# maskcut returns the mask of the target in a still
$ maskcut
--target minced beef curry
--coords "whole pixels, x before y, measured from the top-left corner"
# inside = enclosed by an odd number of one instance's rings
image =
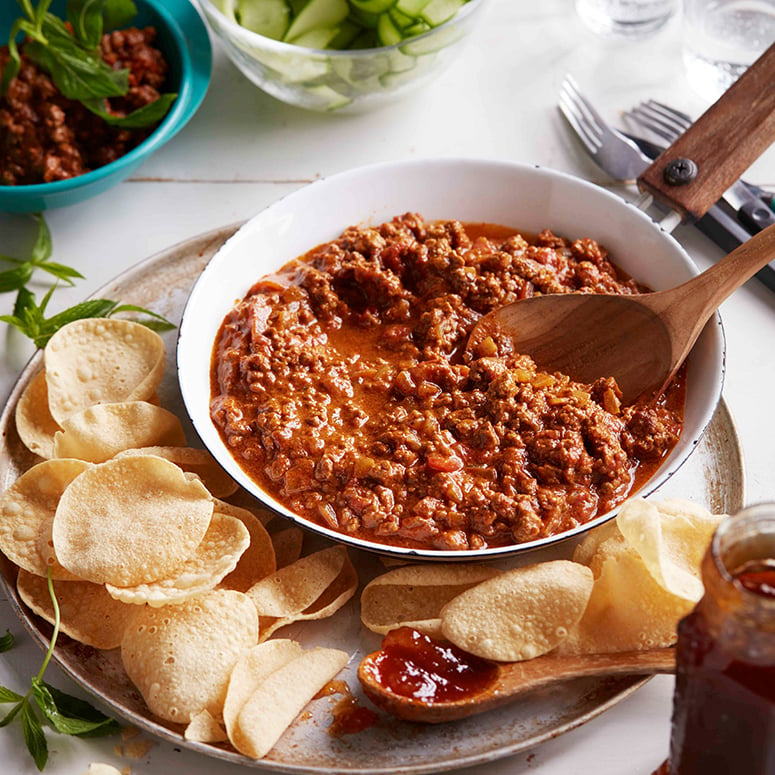
[[[108,164],[125,155],[150,135],[155,126],[128,129],[110,125],[79,102],[63,97],[49,75],[22,54],[20,72],[10,83],[7,93],[0,98],[0,185],[12,186],[48,183],[72,178]],[[129,69],[129,92],[122,97],[110,98],[109,111],[117,116],[126,115],[157,100],[167,77],[168,66],[161,51],[155,45],[157,32],[153,27],[116,30],[103,35],[100,50],[102,58],[112,69]],[[8,46],[0,47],[0,74],[5,67],[9,57]]]
[[[470,330],[483,313],[537,293],[592,292],[637,293],[641,289],[617,270],[597,243],[587,238],[571,242],[546,231],[531,239],[500,226],[427,221],[411,213],[377,227],[354,227],[258,282],[224,320],[213,351],[211,414],[236,460],[255,481],[294,512],[336,531],[385,544],[437,550],[465,550],[516,544],[563,532],[586,522],[622,501],[636,484],[650,476],[678,439],[682,426],[684,390],[681,377],[656,404],[622,406],[616,381],[608,377],[589,385],[575,383],[566,376],[539,372],[532,360],[490,339],[474,357],[463,354]]]

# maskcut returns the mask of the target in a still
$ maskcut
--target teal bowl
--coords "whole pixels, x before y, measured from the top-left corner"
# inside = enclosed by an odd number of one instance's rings
[[[172,138],[189,121],[201,104],[209,84],[212,62],[212,51],[208,32],[199,14],[189,0],[135,0],[139,12],[132,23],[138,27],[153,25],[158,31],[157,43],[162,50],[169,65],[168,90],[177,92],[178,96],[162,122],[146,140],[116,161],[82,175],[65,180],[41,184],[14,186],[0,186],[0,211],[21,213],[42,211],[75,204],[92,197],[112,187],[127,177],[153,153]],[[22,14],[18,4],[12,0],[3,0],[0,4],[0,45],[7,43],[11,23]],[[50,9],[58,15],[63,14],[66,0],[54,0]]]

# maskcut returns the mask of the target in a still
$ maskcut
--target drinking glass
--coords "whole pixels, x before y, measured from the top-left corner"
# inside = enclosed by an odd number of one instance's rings
[[[707,100],[714,101],[775,41],[775,0],[684,0],[683,56],[687,77],[692,88]]]
[[[576,12],[588,28],[605,37],[634,39],[647,37],[661,29],[676,12],[679,0],[575,0]]]

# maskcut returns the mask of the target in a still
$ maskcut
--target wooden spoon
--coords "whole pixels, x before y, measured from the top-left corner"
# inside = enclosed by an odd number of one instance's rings
[[[492,681],[480,691],[460,699],[436,702],[400,695],[391,691],[378,681],[375,660],[380,652],[374,652],[363,659],[359,667],[358,676],[367,697],[377,706],[402,719],[421,722],[438,723],[460,719],[503,705],[528,692],[577,678],[649,675],[675,672],[675,650],[671,648],[606,654],[576,655],[548,655],[521,662],[498,664]]]
[[[729,295],[775,257],[775,224],[753,237],[706,271],[673,289],[632,296],[600,294],[549,294],[518,301],[487,314],[476,325],[469,338],[467,351],[474,355],[486,337],[506,336],[511,339],[515,351],[532,356],[539,368],[550,372],[559,371],[582,383],[590,383],[599,377],[614,376],[628,404],[641,397],[649,398],[665,388],[690,351],[707,320]]]

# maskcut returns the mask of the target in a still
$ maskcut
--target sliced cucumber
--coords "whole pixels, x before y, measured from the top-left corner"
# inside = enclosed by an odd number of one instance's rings
[[[425,7],[429,4],[430,0],[397,0],[396,5],[396,9],[410,17],[415,18],[420,14]]]
[[[228,18],[236,22],[236,10],[235,8],[236,0],[212,0],[213,5]]]
[[[267,37],[277,40],[281,40],[290,26],[290,8],[285,0],[239,0],[236,4],[235,15],[236,20],[239,24],[247,29]]]
[[[287,39],[287,42],[296,45],[314,49],[327,49],[334,38],[339,34],[339,27],[317,27],[307,31],[297,37],[291,39]]]
[[[379,17],[379,14],[364,11],[354,6],[351,6],[350,13],[348,18],[356,24],[365,29],[376,29]]]
[[[395,4],[396,0],[349,0],[350,4],[355,8],[371,13],[380,14],[390,9]]]
[[[285,35],[284,40],[289,41],[294,39],[315,28],[338,27],[347,17],[349,13],[349,6],[347,0],[309,0],[293,20]]]
[[[415,68],[417,64],[417,58],[407,54],[401,49],[406,48],[402,46],[398,49],[394,49],[388,52],[389,72],[394,73],[398,73],[407,72]]]
[[[444,29],[431,36],[407,39],[405,43],[400,46],[400,50],[407,55],[417,57],[432,54],[445,48],[460,39],[464,32],[455,26],[451,26]],[[419,35],[423,32],[427,32],[429,28],[424,29],[426,30],[418,31],[415,35]]]
[[[425,21],[433,27],[437,26],[447,21],[454,16],[461,7],[465,4],[466,0],[431,0],[428,4],[424,6],[419,15],[422,20]]]
[[[362,29],[351,43],[349,47],[350,50],[359,50],[379,47],[380,44],[376,33],[376,29]]]
[[[384,13],[379,16],[377,27],[377,35],[382,46],[391,46],[400,43],[404,38],[401,30],[395,24],[388,13]]]
[[[328,46],[331,50],[344,50],[350,48],[358,34],[362,31],[360,27],[348,18],[339,27],[338,33],[330,42]]]
[[[308,94],[314,97],[321,107],[327,110],[332,111],[344,107],[352,102],[352,98],[337,91],[329,86],[324,84],[310,86],[307,90]]]
[[[345,82],[351,87],[353,92],[368,92],[379,86],[379,78],[389,71],[389,63],[387,57],[380,57],[367,59],[332,58],[331,64],[332,70]]]
[[[394,24],[402,31],[416,23],[416,19],[404,13],[393,6],[388,12]]]

